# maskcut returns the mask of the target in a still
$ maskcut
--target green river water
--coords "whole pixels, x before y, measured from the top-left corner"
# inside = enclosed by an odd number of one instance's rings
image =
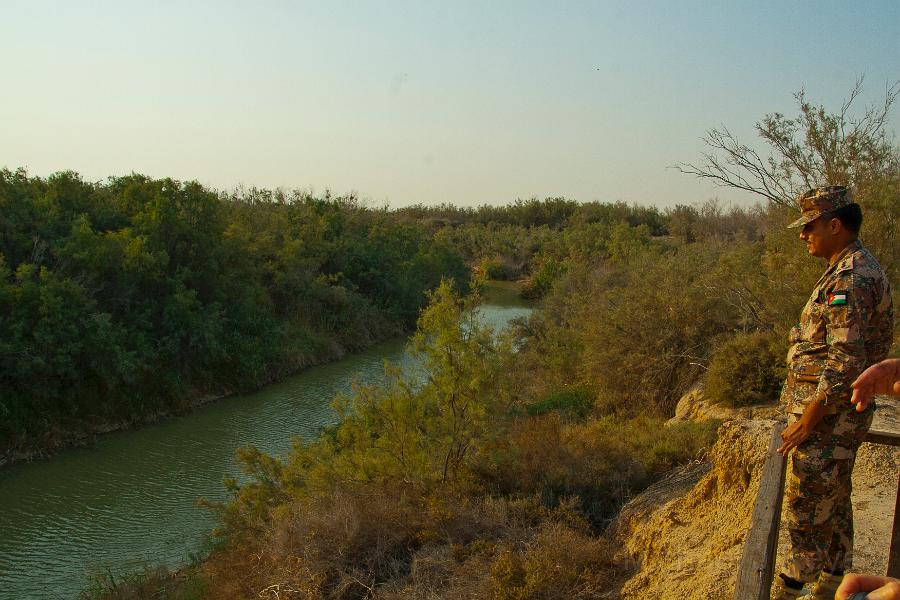
[[[145,428],[106,435],[90,448],[74,449],[44,461],[15,465],[0,472],[0,599],[39,599],[74,598],[85,586],[90,573],[109,571],[117,575],[150,564],[182,565],[202,548],[203,537],[215,525],[211,513],[195,506],[197,498],[224,499],[223,476],[236,473],[234,450],[250,443],[269,453],[284,454],[295,435],[308,440],[335,419],[329,404],[335,394],[350,392],[353,381],[372,383],[384,380],[383,364],[386,359],[407,369],[415,367],[404,351],[405,340],[394,340],[342,360],[308,370],[253,394],[226,398],[187,414]],[[492,287],[481,310],[485,321],[498,327],[531,311],[510,288]]]

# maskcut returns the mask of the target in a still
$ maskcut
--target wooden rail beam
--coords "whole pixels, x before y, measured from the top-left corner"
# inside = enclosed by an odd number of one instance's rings
[[[865,437],[866,442],[895,446],[900,446],[900,434],[891,432],[872,430],[870,430]]]
[[[900,476],[898,476],[898,487],[893,522],[893,526],[892,537],[888,560],[887,574],[889,577],[900,578],[900,519],[897,518],[900,516]]]
[[[897,518],[900,516],[900,476],[898,476],[898,487],[892,529],[892,536],[888,559],[887,575],[896,578],[900,578],[900,519]],[[900,434],[884,431],[870,430],[865,439],[866,442],[895,446],[900,446]]]
[[[778,422],[774,427],[763,466],[759,489],[739,568],[734,598],[738,600],[768,600],[773,579],[786,470],[786,458],[777,452],[782,442],[781,433],[786,424]]]

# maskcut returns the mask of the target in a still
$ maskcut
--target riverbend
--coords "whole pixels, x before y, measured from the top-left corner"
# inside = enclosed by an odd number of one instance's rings
[[[408,369],[415,367],[404,350],[405,340],[393,340],[333,363],[316,367],[252,394],[226,398],[190,413],[151,426],[102,436],[93,447],[69,450],[48,461],[19,464],[0,471],[0,598],[71,598],[77,596],[92,572],[124,573],[148,564],[182,565],[202,549],[203,539],[215,523],[209,511],[196,507],[197,498],[224,499],[223,476],[237,471],[233,456],[236,448],[252,443],[267,453],[281,454],[290,448],[292,438],[310,439],[334,420],[330,401],[336,394],[349,392],[353,382],[374,383],[384,379],[383,366],[385,359]],[[498,327],[531,312],[510,287],[492,287],[481,310],[486,321]]]

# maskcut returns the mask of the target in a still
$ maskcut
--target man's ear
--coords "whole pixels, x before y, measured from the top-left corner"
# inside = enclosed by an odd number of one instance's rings
[[[843,223],[837,218],[831,218],[828,222],[828,227],[831,234],[836,236],[841,234],[845,230]]]

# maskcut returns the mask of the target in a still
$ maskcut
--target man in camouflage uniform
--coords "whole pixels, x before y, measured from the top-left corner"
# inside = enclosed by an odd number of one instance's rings
[[[781,576],[776,578],[773,598],[798,598],[804,583],[814,582],[811,598],[832,598],[846,568],[851,566],[853,539],[851,495],[851,475],[857,451],[871,424],[874,407],[857,413],[850,401],[852,381],[868,366],[885,358],[892,342],[892,312],[890,288],[882,268],[857,238],[863,214],[845,187],[831,186],[807,191],[798,200],[803,215],[789,227],[802,227],[800,238],[806,243],[810,254],[828,260],[828,267],[816,285],[801,314],[800,324],[791,330],[787,380],[781,396],[790,416],[779,451],[786,456],[795,449],[785,501],[791,548],[784,561]]]

